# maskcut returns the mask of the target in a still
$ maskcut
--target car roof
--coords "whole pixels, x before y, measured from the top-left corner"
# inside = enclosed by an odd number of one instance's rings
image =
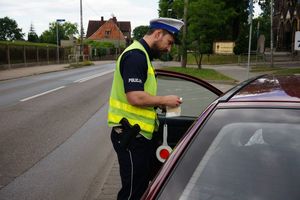
[[[300,102],[300,75],[263,75],[248,80],[242,83],[235,87],[224,95],[224,96],[220,98],[220,101],[227,102],[259,102],[263,101],[268,102],[283,102],[281,101],[290,102]]]

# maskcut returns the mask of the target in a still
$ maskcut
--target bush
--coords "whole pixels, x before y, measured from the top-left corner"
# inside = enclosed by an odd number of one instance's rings
[[[235,42],[236,45],[235,46],[233,50],[236,55],[241,55],[239,54],[247,53],[248,51],[249,39],[247,31],[248,29],[243,28],[236,41]]]
[[[160,60],[165,61],[172,61],[173,59],[172,55],[170,54],[172,53],[167,53],[163,54],[160,58]]]
[[[86,60],[86,61],[75,63],[69,65],[69,68],[80,68],[81,67],[94,65],[94,63],[90,61]]]

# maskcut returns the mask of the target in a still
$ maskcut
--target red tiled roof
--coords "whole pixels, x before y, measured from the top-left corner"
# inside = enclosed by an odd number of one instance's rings
[[[89,20],[87,31],[86,38],[88,38],[93,34],[104,24],[109,20],[103,20],[103,18],[100,20]],[[131,33],[131,25],[130,21],[117,21],[116,18],[113,18],[113,19],[122,32],[123,33]],[[129,35],[130,37],[130,34]]]
[[[121,32],[114,20],[110,19],[112,20],[109,20],[99,28],[96,32],[91,35],[88,39],[96,40],[100,39],[104,39],[121,40],[125,40],[124,34]],[[109,31],[110,32],[109,35],[106,35],[105,31]]]
[[[87,38],[89,37],[99,29],[106,21],[101,21],[89,20],[87,32],[86,37]]]

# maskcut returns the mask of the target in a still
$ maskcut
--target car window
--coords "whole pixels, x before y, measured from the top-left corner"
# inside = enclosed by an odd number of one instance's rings
[[[166,197],[173,199],[223,199],[227,200],[250,199],[299,199],[300,195],[298,188],[300,181],[300,110],[282,109],[221,109],[216,111],[199,133],[173,173],[159,199],[166,199]]]
[[[183,102],[181,105],[181,115],[184,116],[195,116],[193,117],[199,116],[204,109],[220,95],[216,94],[202,86],[193,82],[185,80],[179,78],[169,77],[161,75],[157,76],[158,88],[157,95],[177,95],[183,98]]]

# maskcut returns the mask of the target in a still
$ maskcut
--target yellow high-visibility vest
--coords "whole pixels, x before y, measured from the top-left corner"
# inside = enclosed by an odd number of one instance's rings
[[[147,72],[147,78],[144,84],[144,91],[151,95],[155,96],[157,91],[157,82],[155,76],[154,69],[150,60],[147,52],[143,46],[138,42],[134,41],[130,46],[126,48],[117,61],[116,68],[114,74],[114,78],[113,82],[109,101],[108,120],[108,125],[111,127],[120,125],[119,122],[123,117],[127,119],[131,125],[138,124],[141,129],[140,133],[146,138],[151,139],[154,131],[158,130],[158,125],[157,114],[154,107],[140,107],[134,106],[129,104],[126,97],[123,81],[120,71],[120,62],[122,57],[125,52],[135,49],[138,49],[144,52],[146,56],[148,69]]]

